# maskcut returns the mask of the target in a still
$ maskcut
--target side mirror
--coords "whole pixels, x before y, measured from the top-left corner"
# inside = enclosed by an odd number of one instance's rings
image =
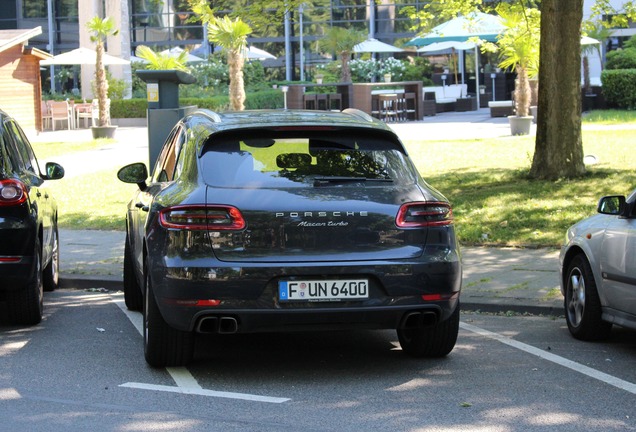
[[[148,172],[145,164],[141,163],[135,163],[125,166],[118,171],[117,176],[120,181],[127,183],[137,184],[142,191],[147,189],[146,179],[148,178]]]
[[[60,165],[56,163],[52,162],[46,162],[45,169],[46,173],[44,177],[45,180],[55,180],[63,178],[65,174],[64,168]]]
[[[624,196],[605,196],[600,199],[598,205],[597,209],[598,213],[610,215],[614,215],[618,216],[623,214],[625,209],[626,200]]]

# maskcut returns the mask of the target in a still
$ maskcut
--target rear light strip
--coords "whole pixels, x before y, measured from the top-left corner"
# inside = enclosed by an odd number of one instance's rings
[[[442,226],[451,225],[453,222],[453,217],[452,210],[449,204],[444,202],[414,202],[402,205],[399,210],[396,219],[396,225],[400,228],[412,228]]]
[[[454,293],[446,294],[426,294],[421,296],[423,300],[428,302],[431,301],[438,301],[451,300],[458,297],[459,296],[459,292],[452,292]]]
[[[213,205],[209,206],[201,205],[186,206],[167,207],[159,212],[159,221],[162,227],[172,229],[195,230],[225,231],[227,230],[241,230],[245,228],[246,223],[240,211],[236,207],[221,205]]]
[[[0,263],[13,263],[20,262],[22,259],[22,257],[18,256],[2,256],[4,257],[0,257]]]
[[[14,179],[8,179],[4,180],[0,180],[0,206],[10,206],[19,205],[25,202],[28,198],[27,188],[21,181]]]

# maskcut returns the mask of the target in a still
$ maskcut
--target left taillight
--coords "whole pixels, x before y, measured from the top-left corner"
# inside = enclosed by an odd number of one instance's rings
[[[7,179],[5,180],[0,180],[0,206],[6,206],[19,205],[23,203],[28,199],[28,195],[26,187],[22,182],[14,179]]]
[[[448,203],[440,202],[416,202],[402,205],[399,210],[396,219],[396,225],[401,228],[410,228],[427,227],[451,225],[453,221],[452,209]]]
[[[160,211],[159,216],[160,223],[163,227],[173,229],[196,230],[241,230],[245,228],[245,221],[240,211],[236,207],[219,205],[215,206],[202,206],[178,206],[166,208]]]

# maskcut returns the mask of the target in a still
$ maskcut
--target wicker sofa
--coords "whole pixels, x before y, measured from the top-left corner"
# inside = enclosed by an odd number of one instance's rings
[[[456,107],[456,102],[458,98],[466,97],[467,93],[467,84],[453,84],[455,85],[427,87],[423,87],[423,99],[427,100],[426,93],[435,93],[436,113],[451,111],[454,111]]]
[[[488,102],[488,106],[490,109],[490,113],[491,117],[504,117],[514,115],[514,102],[511,100],[506,100],[504,101],[492,101]]]

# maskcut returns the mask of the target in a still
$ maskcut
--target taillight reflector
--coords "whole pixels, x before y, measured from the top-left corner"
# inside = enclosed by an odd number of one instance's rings
[[[245,221],[241,213],[237,208],[230,206],[179,206],[171,207],[161,210],[159,216],[159,220],[161,225],[166,228],[193,230],[240,230],[245,228]]]
[[[17,180],[13,179],[8,179],[4,180],[0,180],[0,206],[6,206],[17,205],[21,204],[27,200],[28,196],[26,186],[21,182]]]
[[[178,306],[197,307],[214,307],[220,305],[221,301],[216,299],[209,299],[205,300],[175,300],[170,303]]]
[[[399,210],[396,219],[396,225],[401,228],[407,228],[424,227],[449,225],[453,223],[452,209],[448,203],[440,202],[416,202],[402,205]]]

